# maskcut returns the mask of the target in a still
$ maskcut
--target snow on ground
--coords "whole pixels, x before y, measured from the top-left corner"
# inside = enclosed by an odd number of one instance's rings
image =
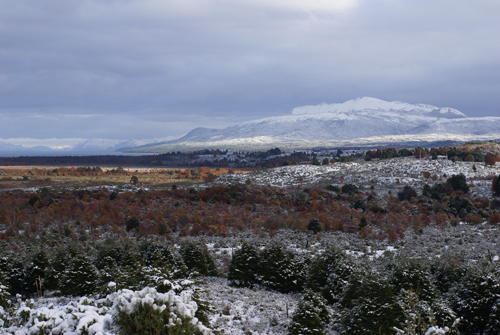
[[[426,179],[422,173],[429,172],[431,176],[436,175],[439,181],[444,181],[452,175],[463,173],[468,179],[483,178],[500,174],[500,166],[485,167],[483,163],[475,163],[476,171],[472,170],[474,163],[466,162],[453,162],[446,160],[433,160],[409,158],[395,158],[386,160],[374,161],[359,161],[318,166],[310,165],[304,165],[286,166],[258,171],[247,174],[228,174],[217,177],[212,183],[219,184],[227,184],[244,183],[249,179],[253,185],[268,185],[276,187],[299,186],[305,186],[310,187],[331,184],[340,186],[347,183],[351,183],[367,189],[374,185],[375,191],[379,189],[386,190],[401,188],[406,185],[414,187],[421,187],[426,183],[431,184],[435,182],[432,178]],[[489,191],[491,180],[474,180],[474,185],[471,189],[472,196],[487,196],[492,195]],[[201,184],[196,187],[207,187],[209,184]]]
[[[202,299],[210,301],[211,305],[215,308],[215,313],[210,316],[210,324],[212,329],[216,331],[220,331],[220,334],[243,335],[270,335],[287,334],[287,327],[290,321],[299,299],[298,295],[283,294],[277,292],[260,289],[257,287],[251,289],[247,288],[235,288],[228,286],[225,279],[214,277],[206,277],[202,285],[204,292],[201,296]]]

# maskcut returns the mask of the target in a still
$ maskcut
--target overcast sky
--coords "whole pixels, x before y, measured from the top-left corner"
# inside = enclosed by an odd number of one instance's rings
[[[500,115],[500,0],[459,1],[455,0],[98,0],[0,0],[0,139],[99,138],[119,139],[179,136],[199,126],[221,128],[246,120],[283,114],[298,106],[323,103],[336,103],[362,96],[455,108],[470,116]]]

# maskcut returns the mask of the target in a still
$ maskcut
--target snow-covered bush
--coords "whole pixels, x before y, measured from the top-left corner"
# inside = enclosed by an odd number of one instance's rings
[[[5,332],[19,335],[38,334],[87,334],[91,335],[134,334],[191,334],[208,335],[213,332],[201,324],[195,316],[198,306],[192,298],[192,292],[186,291],[177,294],[173,291],[165,293],[158,293],[155,289],[147,287],[139,291],[121,290],[109,295],[105,298],[97,300],[92,298],[82,297],[77,300],[53,299],[55,298],[20,301],[12,313],[7,314],[6,310],[0,309],[0,326]]]

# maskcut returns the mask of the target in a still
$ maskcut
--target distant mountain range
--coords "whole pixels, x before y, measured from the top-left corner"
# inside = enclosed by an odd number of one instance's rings
[[[492,117],[468,117],[457,109],[421,104],[412,104],[396,101],[391,102],[369,97],[362,97],[342,103],[305,106],[295,108],[287,114],[243,122],[223,129],[197,128],[180,138],[176,139],[126,140],[88,139],[71,148],[60,150],[44,146],[30,147],[0,142],[0,151],[59,151],[66,155],[78,152],[89,152],[158,153],[172,151],[188,151],[206,149],[263,150],[277,147],[286,150],[302,149],[322,147],[326,148],[354,146],[415,145],[448,145],[471,140],[500,139],[500,116]]]
[[[177,150],[196,150],[207,148],[258,150],[267,149],[278,146],[283,149],[296,149],[318,147],[358,146],[397,143],[412,143],[446,141],[461,141],[500,138],[500,117],[468,117],[456,109],[422,104],[411,104],[397,101],[389,102],[374,98],[364,97],[337,104],[323,104],[312,106],[296,107],[288,114],[244,122],[222,129],[196,128],[181,138],[160,143],[124,150],[128,152],[163,152]]]

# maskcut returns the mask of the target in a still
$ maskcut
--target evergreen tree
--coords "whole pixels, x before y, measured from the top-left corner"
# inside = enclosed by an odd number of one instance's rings
[[[293,259],[297,256],[292,252],[287,250],[282,243],[273,243],[265,247],[260,254],[260,261],[258,269],[258,282],[264,286],[284,293],[301,291],[304,280],[297,271],[299,271],[297,264],[298,260]]]
[[[182,244],[180,252],[185,264],[190,271],[195,271],[202,275],[217,275],[217,269],[215,265],[214,261],[207,248],[206,245],[201,245],[189,242]]]
[[[27,294],[28,293],[37,293],[41,285],[41,289],[45,289],[45,273],[49,266],[49,260],[44,250],[42,248],[41,250],[31,255],[30,260],[26,267],[25,284]]]
[[[500,296],[500,271],[490,266],[474,264],[469,264],[469,266],[458,284],[453,287],[449,294],[452,306],[457,315],[464,319],[459,328],[463,333],[472,334],[476,333],[483,334],[490,322],[490,314],[493,310],[493,308]]]
[[[340,319],[343,332],[350,335],[381,334],[389,335],[395,333],[394,327],[401,327],[402,311],[397,302],[393,287],[387,278],[377,273],[366,269],[363,271],[357,271],[351,275],[349,282],[344,288],[341,301],[340,300],[341,312]]]
[[[249,286],[256,282],[256,274],[258,270],[259,262],[259,256],[256,247],[245,242],[244,242],[240,249],[236,250],[233,255],[229,268],[228,275],[228,280],[233,284],[239,286]]]
[[[493,306],[492,306],[490,314],[488,323],[486,327],[486,335],[496,335],[500,334],[500,299],[497,299],[497,300]]]
[[[322,229],[320,221],[317,219],[313,219],[309,222],[308,226],[308,230],[311,231],[315,234],[319,233]]]
[[[423,263],[423,261],[406,258],[397,259],[392,265],[393,266],[390,277],[390,282],[394,287],[396,293],[407,292],[414,292],[417,296],[420,305],[432,306],[432,309],[427,309],[427,314],[424,307],[422,317],[427,319],[428,323],[431,318],[434,318],[438,325],[451,324],[456,318],[455,314],[442,297],[433,280],[433,278],[428,268]]]
[[[332,304],[338,302],[344,286],[347,285],[350,276],[355,269],[355,265],[351,258],[338,248],[330,247],[321,254],[317,256],[312,260],[307,277],[307,287],[316,292],[320,292],[327,301]]]
[[[94,293],[98,282],[99,272],[88,257],[82,254],[77,254],[71,259],[60,280],[60,290],[63,295],[78,296],[89,295]]]
[[[330,321],[329,313],[327,308],[326,301],[318,294],[310,290],[306,290],[303,295],[292,317],[292,321],[288,329],[290,335],[324,335],[326,327]]]
[[[165,273],[168,273],[171,278],[178,278],[187,275],[187,268],[182,258],[178,252],[172,248],[170,244],[147,240],[141,243],[140,250],[145,265],[157,267],[161,267]]]

